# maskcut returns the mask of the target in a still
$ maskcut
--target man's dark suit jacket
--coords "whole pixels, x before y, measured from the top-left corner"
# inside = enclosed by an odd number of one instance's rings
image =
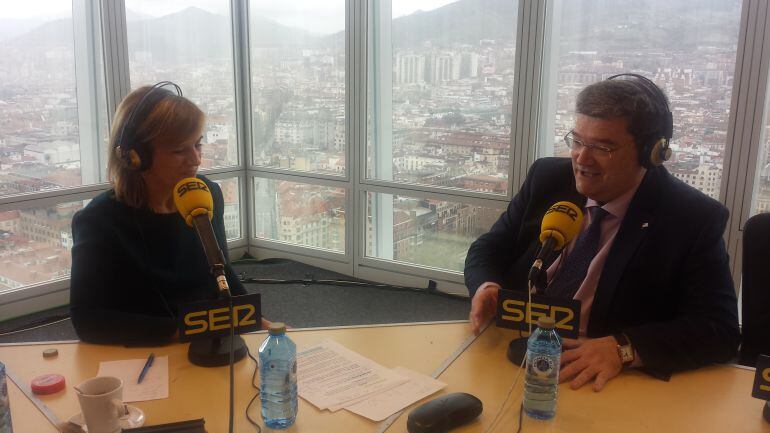
[[[724,206],[670,175],[662,166],[648,171],[631,202],[610,250],[597,287],[587,329],[588,337],[602,337],[621,331],[627,335],[647,369],[662,373],[695,368],[713,362],[726,362],[735,355],[739,341],[736,297],[728,263],[728,257],[722,237],[729,213]],[[521,189],[489,232],[478,238],[470,247],[465,264],[465,282],[472,297],[479,286],[486,281],[496,282],[508,290],[526,290],[527,274],[540,246],[538,238],[542,219],[547,209],[557,201],[568,200],[583,208],[587,199],[577,192],[570,158],[545,158],[534,162]]]

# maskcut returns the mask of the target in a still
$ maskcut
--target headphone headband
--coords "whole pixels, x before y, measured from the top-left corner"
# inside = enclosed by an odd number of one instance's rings
[[[139,114],[145,109],[152,95],[167,86],[172,86],[179,97],[183,96],[180,86],[173,82],[169,81],[160,81],[149,88],[134,106],[129,114],[127,119],[123,124],[116,145],[116,147],[129,167],[141,171],[146,170],[149,166],[150,155],[146,154],[146,149],[142,149],[139,143],[134,139],[127,142],[126,137],[127,131],[133,131],[135,127],[134,123]],[[154,102],[151,107],[155,105]]]
[[[627,80],[634,83],[647,94],[656,106],[655,108],[659,115],[659,121],[662,129],[660,137],[656,137],[653,143],[638,143],[639,147],[639,161],[645,167],[650,168],[661,165],[665,161],[669,159],[671,155],[669,144],[673,134],[673,116],[670,109],[666,95],[653,81],[646,77],[635,73],[623,73],[609,76],[606,80],[612,80],[621,77],[632,77],[634,80]]]

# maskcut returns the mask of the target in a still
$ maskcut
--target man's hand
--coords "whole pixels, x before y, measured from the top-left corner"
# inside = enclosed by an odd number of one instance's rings
[[[499,285],[492,283],[485,286],[476,292],[472,300],[471,309],[469,318],[474,335],[479,335],[484,325],[496,315]]]
[[[570,387],[576,390],[593,379],[593,390],[597,392],[601,390],[607,382],[619,374],[622,369],[622,363],[617,351],[617,341],[611,336],[593,339],[582,339],[578,340],[564,339],[564,346],[566,350],[562,353],[561,360],[560,382],[566,382],[571,380]]]

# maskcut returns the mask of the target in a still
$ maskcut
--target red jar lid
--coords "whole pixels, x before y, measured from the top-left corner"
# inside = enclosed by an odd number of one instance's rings
[[[31,387],[33,393],[42,395],[55,393],[65,388],[65,377],[59,374],[46,374],[37,377],[32,380]]]

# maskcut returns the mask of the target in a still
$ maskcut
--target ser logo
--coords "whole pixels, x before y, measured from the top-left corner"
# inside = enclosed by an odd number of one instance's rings
[[[576,221],[578,217],[577,211],[573,208],[569,206],[565,205],[555,204],[547,210],[545,215],[556,212],[561,213],[566,215],[574,221]]]
[[[760,355],[757,360],[754,384],[752,395],[753,397],[770,401],[770,356]]]
[[[185,195],[188,191],[197,190],[201,190],[206,192],[210,192],[207,186],[204,182],[200,181],[192,181],[186,183],[179,186],[177,190],[178,196],[181,197]]]
[[[540,317],[552,317],[555,322],[555,327],[561,336],[569,338],[578,338],[579,330],[579,321],[580,301],[574,300],[557,299],[540,295],[533,295],[531,305],[527,308],[528,297],[526,293],[505,290],[501,290],[498,301],[497,326],[521,330],[528,330],[530,324],[536,325]]]
[[[229,330],[230,324],[229,325],[230,316],[228,307],[222,307],[204,311],[190,312],[184,316],[184,320],[186,327],[184,331],[185,335],[191,335],[203,333],[207,331]],[[235,327],[242,327],[256,324],[255,314],[256,308],[252,305],[238,305],[233,308],[234,315],[233,320]]]
[[[234,334],[240,334],[259,330],[261,325],[261,294],[249,294],[245,295],[232,297],[233,307],[233,314],[232,323],[228,302],[224,299],[212,301],[197,302],[181,306],[179,310],[179,319],[180,341],[186,341],[228,335],[232,324]]]

